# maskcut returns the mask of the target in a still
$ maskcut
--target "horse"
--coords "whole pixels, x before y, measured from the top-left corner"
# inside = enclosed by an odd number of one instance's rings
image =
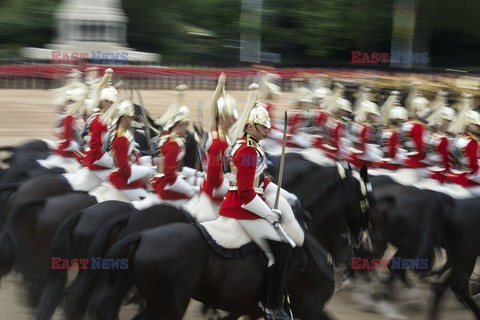
[[[480,254],[480,233],[478,232],[480,225],[480,217],[477,213],[480,209],[480,198],[470,198],[472,199],[456,200],[455,205],[450,212],[437,216],[436,223],[429,233],[429,237],[431,242],[436,245],[441,245],[445,247],[451,271],[445,281],[434,285],[434,290],[435,294],[429,314],[430,319],[434,320],[438,318],[439,306],[441,300],[447,288],[450,287],[455,294],[458,300],[467,307],[474,313],[476,319],[480,320],[480,311],[479,307],[472,298],[469,283],[477,259]]]
[[[401,185],[392,181],[380,186],[376,180],[381,177],[376,177],[372,182],[375,197],[377,201],[377,228],[370,233],[374,252],[366,252],[356,248],[354,256],[369,259],[382,259],[389,244],[395,245],[396,250],[393,257],[404,259],[428,259],[428,269],[413,271],[420,272],[421,277],[429,275],[435,263],[435,253],[433,243],[427,236],[435,226],[437,219],[448,213],[453,205],[453,199],[444,194],[428,190],[422,190],[414,187]],[[356,300],[360,303],[378,310],[386,316],[399,315],[398,311],[387,300],[394,295],[395,289],[393,282],[398,277],[408,290],[406,294],[408,303],[415,307],[422,302],[418,291],[408,279],[405,269],[392,268],[392,261],[387,264],[390,274],[386,280],[380,281],[376,270],[368,270],[367,274],[372,281],[375,290],[380,300],[373,301],[360,296]],[[361,270],[350,270],[352,277]]]
[[[51,256],[55,257],[85,259],[102,256],[110,246],[114,243],[113,239],[122,238],[129,234],[153,227],[175,222],[181,222],[188,223],[194,221],[188,213],[166,204],[160,204],[138,211],[128,203],[116,201],[106,201],[76,212],[69,216],[58,229],[51,245]],[[68,319],[82,319],[86,311],[87,304],[98,280],[99,273],[89,269],[80,269],[73,283],[69,289],[65,309]],[[67,269],[50,269],[48,284],[43,293],[37,311],[36,320],[42,320],[50,319],[63,296],[67,278]]]
[[[48,269],[47,263],[50,259],[50,244],[59,225],[73,212],[97,203],[95,198],[83,192],[74,192],[48,198],[35,198],[22,203],[14,208],[5,225],[0,237],[0,278],[8,273],[15,267],[24,277],[24,282],[28,289],[28,299],[31,306],[35,306],[46,282],[46,276]]]
[[[109,250],[108,257],[118,257],[126,248],[130,248],[131,255],[129,259],[131,280],[123,271],[109,272],[105,281],[108,285],[94,295],[92,305],[96,319],[116,319],[121,301],[131,286],[135,284],[146,301],[146,307],[141,315],[146,319],[181,319],[191,298],[210,306],[219,308],[237,315],[249,315],[258,318],[261,314],[257,301],[263,300],[266,269],[266,257],[258,250],[242,259],[236,260],[221,258],[208,245],[201,231],[195,224],[172,224],[134,234],[119,241]],[[314,202],[316,210],[312,214],[312,219],[307,221],[306,240],[304,246],[296,249],[290,270],[288,283],[291,305],[294,314],[304,319],[331,319],[322,309],[334,291],[333,270],[327,263],[326,250],[318,241],[318,226],[328,220],[333,232],[341,233],[347,230],[355,240],[359,239],[361,231],[366,231],[373,216],[373,208],[368,205],[367,194],[364,183],[355,178],[349,170],[345,175],[341,175],[318,194]],[[366,170],[362,170],[362,178],[367,180]],[[332,248],[337,244],[327,244]],[[345,199],[345,194],[352,195]]]

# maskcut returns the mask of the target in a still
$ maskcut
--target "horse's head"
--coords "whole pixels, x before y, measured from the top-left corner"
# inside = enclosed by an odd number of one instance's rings
[[[375,210],[376,205],[371,186],[368,180],[367,169],[363,167],[360,172],[350,167],[346,168],[337,163],[338,174],[329,182],[324,183],[321,191],[315,195],[312,211],[316,225],[320,227],[320,233],[324,232],[328,232],[330,237],[334,238],[333,232],[337,235],[345,233],[351,238],[353,246],[358,246],[371,243],[368,234],[369,229],[374,225],[376,215]]]

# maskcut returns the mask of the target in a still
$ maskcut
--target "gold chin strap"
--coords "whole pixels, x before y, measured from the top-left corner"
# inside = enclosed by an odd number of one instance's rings
[[[266,135],[264,135],[259,131],[257,127],[257,123],[254,123],[254,127],[256,132],[264,139],[268,136],[268,132]]]

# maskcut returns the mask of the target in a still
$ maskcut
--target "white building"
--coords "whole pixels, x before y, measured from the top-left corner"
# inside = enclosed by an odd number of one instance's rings
[[[92,52],[94,52],[93,58],[98,57],[98,50],[102,53],[107,53],[122,54],[123,57],[128,56],[128,62],[139,63],[156,63],[160,62],[160,56],[156,54],[134,51],[134,49],[128,47],[126,36],[127,26],[128,19],[120,6],[120,1],[116,0],[64,0],[55,14],[57,22],[57,28],[56,37],[52,40],[53,44],[46,44],[44,48],[22,48],[22,56],[28,58],[36,60],[48,61],[52,61],[52,51],[59,51],[68,53],[70,57],[73,52],[82,53],[88,53],[88,59],[92,59]]]

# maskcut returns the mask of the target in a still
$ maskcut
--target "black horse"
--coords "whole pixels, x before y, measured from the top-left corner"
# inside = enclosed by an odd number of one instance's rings
[[[443,246],[446,250],[451,271],[447,278],[443,283],[439,283],[434,286],[435,291],[435,295],[430,314],[430,319],[437,319],[440,302],[447,288],[450,287],[460,302],[472,310],[477,320],[480,320],[480,311],[479,307],[471,297],[471,293],[469,283],[477,259],[480,255],[480,216],[478,213],[480,209],[480,198],[474,198],[463,200],[456,200],[454,208],[450,212],[437,216],[436,222],[429,235],[432,243]]]
[[[46,279],[50,258],[49,248],[58,226],[73,212],[97,203],[95,198],[83,192],[75,192],[63,195],[47,198],[34,199],[23,203],[16,207],[8,218],[3,231],[0,236],[0,277],[5,275],[15,267],[17,271],[21,273],[29,295],[29,302],[32,306],[36,306],[39,297],[46,283]]]
[[[183,224],[171,224],[126,237],[111,248],[109,256],[116,257],[127,247],[131,247],[132,255],[129,260],[130,271],[134,282],[148,304],[142,314],[145,319],[181,319],[191,298],[238,315],[262,316],[257,302],[264,299],[264,287],[266,271],[266,257],[258,250],[240,260],[228,260],[219,256],[208,246],[199,228],[195,225]],[[314,200],[316,209],[311,220],[307,219],[308,230],[303,248],[297,248],[289,275],[289,290],[292,309],[295,315],[303,319],[330,319],[322,309],[334,291],[333,270],[326,263],[325,249],[318,242],[318,225],[328,220],[333,231],[340,233],[348,230],[356,240],[361,231],[367,229],[373,213],[367,202],[367,195],[361,183],[348,170],[345,178],[338,177],[318,194]],[[93,306],[97,319],[116,319],[122,299],[133,283],[127,280],[127,275],[119,271],[107,273],[107,286],[98,292],[93,299]],[[368,179],[364,173],[363,178]]]
[[[114,244],[115,239],[150,228],[176,222],[192,223],[193,219],[187,213],[165,204],[158,205],[139,211],[128,203],[116,201],[107,201],[88,207],[69,216],[58,229],[52,244],[51,257],[86,259],[104,256],[107,249]],[[68,319],[82,319],[86,311],[87,305],[96,285],[100,272],[90,269],[79,269],[77,276],[70,288],[65,310]],[[67,269],[56,270],[52,269],[49,273],[49,282],[43,293],[37,312],[37,320],[50,319],[63,296],[67,278]]]

